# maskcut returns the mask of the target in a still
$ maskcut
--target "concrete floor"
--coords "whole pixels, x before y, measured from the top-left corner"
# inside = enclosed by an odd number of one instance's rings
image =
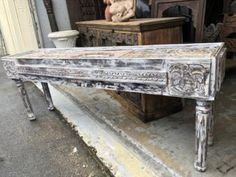
[[[194,108],[195,104],[193,100],[186,100],[186,104],[183,111],[161,119],[145,124],[140,121],[134,116],[129,113],[122,106],[103,90],[87,89],[81,89],[65,87],[60,86],[60,89],[69,96],[81,107],[97,120],[105,124],[124,142],[124,146],[131,152],[135,152],[137,156],[140,156],[146,165],[154,169],[155,176],[193,176],[200,177],[204,176],[209,177],[236,177],[236,78],[235,61],[232,66],[228,68],[224,83],[215,103],[215,137],[214,146],[208,148],[208,168],[207,172],[203,173],[196,172],[193,167],[194,155],[194,127],[195,123],[194,114]],[[105,159],[104,152],[105,151],[101,150],[101,159]],[[142,177],[142,174],[128,175],[129,176]],[[126,160],[118,161],[120,163],[129,164]],[[99,146],[95,144],[90,144],[93,146],[99,150]],[[118,166],[111,161],[110,166]],[[161,170],[167,170],[160,174],[156,174]],[[116,149],[112,153],[119,154]],[[75,127],[80,125],[75,122]]]
[[[32,84],[27,84],[28,92],[33,104],[38,106],[34,109],[38,119],[37,121],[31,122],[26,119],[26,113],[14,82],[6,78],[5,74],[0,63],[0,177],[107,177],[109,176],[101,166],[90,154],[87,148],[82,141],[57,113],[47,111],[46,103],[41,92]]]

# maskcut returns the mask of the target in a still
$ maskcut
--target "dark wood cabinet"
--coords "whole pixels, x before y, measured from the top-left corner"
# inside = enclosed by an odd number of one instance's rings
[[[175,16],[182,16],[186,18],[186,19],[185,23],[183,27],[184,36],[184,42],[202,42],[203,36],[203,32],[205,13],[206,4],[206,0],[151,0],[152,4],[152,13],[152,17],[158,18],[162,17]]]
[[[97,0],[66,0],[68,11],[72,29],[76,29],[75,21],[76,22],[80,21],[93,20],[100,19],[104,18],[104,8],[103,1]]]
[[[80,46],[86,47],[89,46],[108,46],[131,45],[138,45],[159,44],[182,43],[182,25],[185,19],[181,17],[176,18],[168,18],[134,19],[127,22],[117,23],[107,22],[104,20],[98,20],[78,22],[76,23],[78,31],[80,32],[79,41]],[[125,107],[129,110],[137,115],[141,119],[146,122],[155,119],[165,116],[178,111],[182,109],[182,104],[181,99],[143,94],[124,92],[116,92],[108,91],[114,97]]]
[[[227,47],[227,51],[230,52],[236,53],[236,1],[234,0],[228,0],[224,1],[224,13],[223,29],[221,30],[220,37],[221,40],[224,41]]]

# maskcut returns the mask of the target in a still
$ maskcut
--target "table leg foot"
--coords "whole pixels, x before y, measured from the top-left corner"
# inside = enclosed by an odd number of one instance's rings
[[[25,107],[27,112],[28,117],[30,121],[36,120],[36,117],[35,116],[30,102],[29,99],[28,95],[24,86],[24,84],[22,80],[16,79],[18,80],[13,80],[15,81],[17,86],[20,93]]]
[[[48,85],[48,83],[41,82],[43,83],[41,83],[44,93],[48,106],[48,110],[52,111],[56,109],[55,108],[53,104],[52,97],[51,99],[51,95]]]
[[[207,155],[208,135],[209,126],[208,128],[209,119],[211,114],[211,103],[206,101],[197,101],[196,104],[196,118],[195,137],[195,161],[194,165],[195,169],[201,172],[202,172],[206,171],[207,167],[206,162]]]

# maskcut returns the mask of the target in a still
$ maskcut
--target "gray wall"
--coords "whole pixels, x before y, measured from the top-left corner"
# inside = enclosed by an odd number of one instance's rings
[[[39,21],[39,23],[41,30],[42,39],[44,48],[49,48],[54,47],[53,43],[49,40],[47,36],[51,31],[51,29],[45,6],[44,5],[43,0],[35,0],[35,3]],[[53,3],[53,7],[55,16],[59,30],[60,31],[65,30],[69,30],[71,29],[69,17],[67,8],[66,4],[66,0],[52,0]]]
[[[53,2],[54,7],[54,11],[57,23],[59,30],[70,30],[71,28],[68,12],[67,7],[66,0],[52,0]]]

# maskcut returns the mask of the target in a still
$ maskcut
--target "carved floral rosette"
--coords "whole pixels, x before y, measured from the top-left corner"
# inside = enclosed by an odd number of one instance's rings
[[[207,84],[209,79],[210,74],[209,73],[209,68],[206,67],[200,64],[185,64],[179,63],[177,64],[171,64],[169,68],[169,78],[168,80],[170,93],[175,95],[192,96],[204,96],[202,97],[208,96],[209,92],[209,85]]]
[[[8,77],[11,78],[18,78],[18,74],[16,70],[15,63],[14,61],[4,60],[2,60],[3,66],[5,70]]]

